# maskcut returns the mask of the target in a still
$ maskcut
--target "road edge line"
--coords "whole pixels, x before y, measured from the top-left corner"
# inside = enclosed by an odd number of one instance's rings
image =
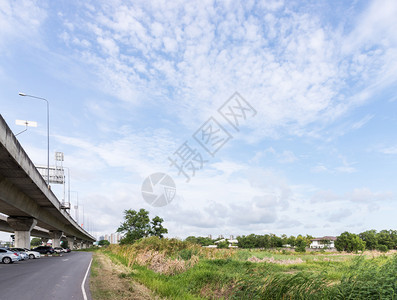
[[[93,258],[91,258],[90,262],[85,275],[82,283],[81,286],[82,291],[83,295],[83,299],[86,300],[87,300],[87,297],[84,286],[89,272],[90,270],[91,265]]]

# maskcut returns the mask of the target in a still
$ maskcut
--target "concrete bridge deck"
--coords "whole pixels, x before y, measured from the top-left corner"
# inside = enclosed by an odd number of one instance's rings
[[[0,212],[9,216],[6,221],[16,234],[16,243],[25,246],[27,237],[26,232],[30,232],[36,225],[49,231],[49,236],[57,242],[63,234],[70,240],[68,241],[77,240],[89,243],[95,242],[95,238],[78,225],[68,212],[61,208],[61,203],[48,187],[46,183],[0,114]]]

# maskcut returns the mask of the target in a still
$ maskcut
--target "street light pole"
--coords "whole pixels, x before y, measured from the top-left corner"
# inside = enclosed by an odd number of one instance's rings
[[[75,219],[79,225],[79,211],[78,207],[79,209],[78,192],[76,191],[71,191],[72,193],[76,193],[77,197],[77,201],[75,207],[74,205],[75,213]]]
[[[47,185],[48,189],[50,188],[50,184],[49,167],[49,129],[49,103],[47,99],[23,93],[20,92],[19,95],[33,98],[41,100],[46,101],[47,107]]]
[[[67,166],[68,174],[68,199],[69,207],[71,206],[70,199],[70,170]]]

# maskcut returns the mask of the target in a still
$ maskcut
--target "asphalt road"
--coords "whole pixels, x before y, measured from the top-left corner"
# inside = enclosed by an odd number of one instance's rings
[[[92,253],[88,252],[73,252],[65,254],[60,257],[45,257],[43,256],[39,259],[32,259],[24,261],[15,262],[7,265],[0,263],[0,300],[11,300],[16,299],[21,300],[30,299],[51,300],[55,299],[60,300],[79,299],[84,299],[81,285],[83,281],[92,257]],[[85,290],[87,299],[91,299],[89,288],[89,271],[85,284]]]

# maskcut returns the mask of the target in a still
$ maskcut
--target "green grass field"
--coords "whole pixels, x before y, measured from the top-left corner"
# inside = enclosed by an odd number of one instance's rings
[[[297,253],[278,250],[270,251],[248,250],[209,249],[178,241],[147,239],[149,240],[130,246],[123,246],[113,245],[102,251],[114,260],[118,261],[130,268],[131,272],[126,275],[143,284],[161,296],[171,299],[393,299],[397,298],[397,258],[396,254],[382,255],[375,253],[358,254],[328,253]]]

